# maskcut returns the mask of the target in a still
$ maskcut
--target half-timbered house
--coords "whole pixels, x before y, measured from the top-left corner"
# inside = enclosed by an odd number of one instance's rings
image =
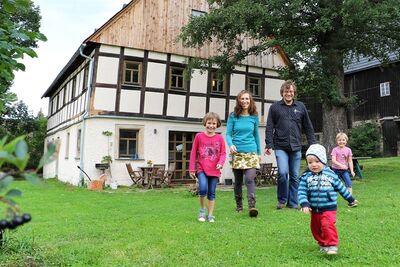
[[[200,49],[182,47],[181,43],[176,41],[182,26],[188,22],[192,16],[200,15],[210,10],[206,0],[134,0],[129,3],[85,40],[43,95],[49,99],[47,142],[56,142],[59,146],[57,160],[45,166],[44,177],[57,177],[61,180],[76,185],[81,181],[82,176],[76,165],[80,166],[92,179],[98,177],[102,172],[94,167],[106,154],[112,157],[111,169],[112,177],[120,184],[127,185],[132,184],[124,164],[128,162],[135,168],[145,165],[147,161],[164,164],[175,163],[174,181],[178,181],[187,178],[188,163],[191,146],[195,133],[204,129],[200,122],[206,112],[211,111],[218,113],[224,122],[219,131],[224,135],[226,121],[235,104],[235,96],[243,89],[249,89],[254,95],[259,113],[261,142],[263,146],[265,120],[270,104],[281,98],[279,91],[282,82],[274,68],[288,64],[284,53],[273,53],[249,57],[231,73],[219,80],[213,67],[205,72],[195,70],[191,79],[185,79],[183,72],[186,62],[192,57],[206,58],[217,54],[218,43],[213,42]],[[222,179],[232,178],[228,161],[224,167]],[[251,44],[252,40],[246,40],[245,45]],[[113,135],[104,135],[105,131]],[[274,160],[269,156],[268,161]]]

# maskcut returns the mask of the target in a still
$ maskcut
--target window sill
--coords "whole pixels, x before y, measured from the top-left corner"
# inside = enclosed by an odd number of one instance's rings
[[[116,161],[128,161],[126,160],[133,161],[145,161],[145,159],[140,158],[136,159],[128,158],[115,158]]]

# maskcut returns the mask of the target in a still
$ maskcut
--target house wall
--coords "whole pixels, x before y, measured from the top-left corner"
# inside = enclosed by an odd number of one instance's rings
[[[168,131],[184,131],[193,132],[202,131],[203,127],[200,122],[206,112],[213,111],[218,113],[225,125],[227,118],[234,108],[236,95],[245,88],[249,77],[261,78],[260,95],[254,98],[259,112],[261,144],[263,147],[265,121],[270,105],[281,98],[279,92],[282,81],[272,69],[259,68],[252,66],[238,66],[226,79],[226,90],[222,93],[211,93],[211,70],[201,73],[198,69],[188,81],[186,90],[180,91],[170,89],[169,78],[171,66],[184,67],[185,57],[173,55],[106,45],[100,45],[93,52],[93,64],[85,61],[66,79],[50,98],[50,109],[47,142],[57,140],[60,147],[57,161],[44,166],[44,178],[57,177],[62,181],[77,185],[82,175],[76,166],[80,166],[95,180],[102,172],[94,167],[107,153],[108,147],[102,132],[107,130],[115,134],[111,146],[113,161],[111,168],[112,177],[120,184],[127,185],[131,183],[126,171],[125,162],[131,162],[134,168],[145,165],[146,160],[151,159],[154,163],[168,163]],[[118,159],[118,132],[120,127],[139,128],[139,149],[140,160]],[[124,60],[134,60],[142,63],[141,77],[142,83],[136,86],[128,86],[123,83],[123,72]],[[77,152],[77,137],[79,128],[82,132],[83,145],[80,153]],[[223,173],[223,178],[233,178],[230,169],[226,164]],[[269,156],[265,161],[274,162],[276,158]],[[69,142],[69,157],[65,156],[67,144]],[[88,80],[91,81],[91,88],[86,86]],[[90,92],[89,102],[86,106],[88,92]],[[66,142],[68,133],[71,141]],[[92,71],[93,78],[88,77]],[[93,65],[93,71],[88,67]],[[224,135],[224,125],[221,130]]]
[[[397,156],[398,152],[398,142],[400,142],[399,131],[396,121],[400,116],[400,63],[392,63],[386,66],[377,66],[373,68],[358,71],[346,74],[345,79],[345,92],[348,96],[353,95],[357,97],[359,104],[353,109],[349,111],[350,120],[354,123],[358,123],[362,121],[373,120],[380,120],[382,129],[382,151],[384,156]],[[390,96],[380,96],[380,83],[390,82]]]
[[[95,168],[95,163],[100,163],[103,156],[110,154],[113,160],[111,164],[111,176],[109,171],[105,171],[109,178],[106,183],[110,183],[112,179],[119,184],[128,186],[132,184],[125,166],[126,163],[130,163],[134,169],[146,165],[147,160],[151,160],[157,164],[168,164],[168,137],[170,131],[195,132],[204,131],[204,126],[200,123],[182,123],[174,121],[149,120],[137,118],[104,117],[98,116],[94,116],[85,121],[86,129],[83,133],[84,143],[82,149],[82,154],[78,153],[78,130],[83,128],[82,123],[73,125],[46,138],[47,142],[57,142],[58,148],[58,153],[55,161],[45,166],[43,174],[44,178],[51,178],[56,177],[61,181],[70,183],[77,186],[82,175],[77,167],[79,165],[88,175],[92,179],[97,179],[103,172]],[[120,128],[127,129],[139,129],[139,159],[129,159],[119,158],[118,153],[118,133]],[[227,157],[220,180],[221,183],[226,179],[233,179],[231,168]],[[261,126],[259,130],[261,145],[263,146],[265,135],[265,126]],[[262,156],[262,162],[275,162],[275,156]],[[217,131],[225,137],[226,131],[226,125],[222,125]],[[109,140],[106,136],[102,134],[105,130],[113,133]],[[67,137],[68,133],[70,134],[69,141]]]
[[[205,45],[200,49],[183,47],[183,43],[177,40],[183,26],[188,23],[192,15],[192,10],[207,12],[209,11],[209,6],[206,0],[170,0],[166,1],[142,0],[133,1],[96,31],[93,35],[87,38],[84,42],[91,42],[139,49],[192,57],[207,58],[218,55],[219,43],[215,41]],[[264,68],[270,68],[273,66],[283,66],[288,65],[282,53],[273,53],[268,55],[250,56],[245,59],[242,63],[248,65]],[[256,44],[258,41],[243,37],[243,48],[245,49]]]

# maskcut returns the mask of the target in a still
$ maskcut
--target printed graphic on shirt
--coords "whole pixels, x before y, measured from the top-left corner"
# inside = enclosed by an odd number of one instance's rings
[[[214,142],[212,143],[202,144],[200,148],[199,149],[199,157],[203,160],[217,161],[219,157],[220,151],[220,146],[221,146],[220,142]]]

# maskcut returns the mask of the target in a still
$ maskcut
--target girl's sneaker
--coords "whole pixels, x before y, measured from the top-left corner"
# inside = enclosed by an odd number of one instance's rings
[[[200,208],[198,217],[198,221],[201,222],[205,222],[206,220],[206,210],[201,208]]]
[[[208,218],[208,222],[213,223],[215,222],[215,216],[210,216],[209,214]]]

